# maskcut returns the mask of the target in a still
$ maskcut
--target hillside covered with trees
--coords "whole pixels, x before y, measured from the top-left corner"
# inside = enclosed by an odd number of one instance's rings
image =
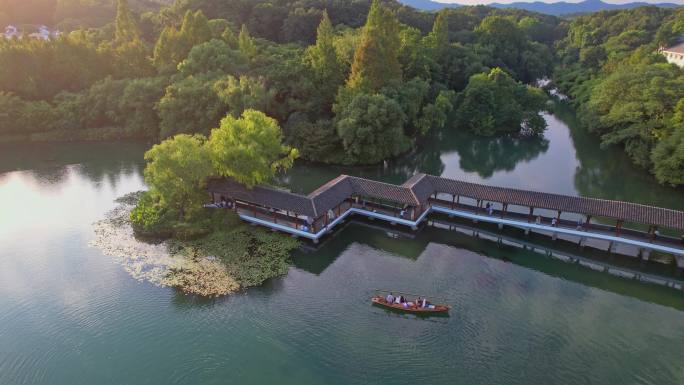
[[[671,10],[652,7],[645,7],[632,10],[605,12],[578,17],[568,23],[568,33],[557,43],[557,52],[560,62],[554,76],[557,85],[570,96],[584,125],[600,136],[603,145],[622,145],[635,164],[652,171],[660,182],[676,185],[684,184],[684,70],[666,62],[664,57],[658,53],[659,47],[674,45],[684,33],[684,9]]]
[[[654,172],[662,183],[684,184],[684,140],[682,92],[682,70],[667,64],[657,52],[658,45],[673,41],[682,30],[682,11],[652,7],[599,13],[567,20],[519,10],[467,6],[434,13],[418,11],[391,0],[268,0],[184,0],[165,6],[158,1],[120,0],[109,12],[111,21],[80,15],[93,23],[69,23],[54,10],[51,22],[66,29],[61,37],[48,41],[29,39],[0,41],[0,140],[148,139],[155,142],[181,134],[209,134],[226,117],[238,118],[247,110],[261,111],[282,127],[284,144],[298,149],[300,157],[314,161],[339,164],[373,164],[413,149],[422,138],[443,130],[467,130],[480,135],[540,135],[546,123],[539,113],[548,105],[544,92],[529,85],[544,77],[552,77],[561,90],[570,95],[585,123],[607,144],[622,144],[636,163]],[[64,9],[69,0],[55,0],[53,10]],[[653,93],[636,92],[651,87]]]

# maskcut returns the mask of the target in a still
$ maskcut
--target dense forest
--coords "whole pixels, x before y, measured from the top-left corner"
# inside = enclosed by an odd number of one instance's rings
[[[297,148],[304,159],[339,164],[372,164],[414,148],[421,138],[445,130],[467,130],[483,136],[503,135],[512,136],[540,135],[546,126],[540,114],[548,105],[546,93],[530,85],[547,76],[572,99],[583,121],[606,144],[621,144],[637,164],[652,171],[662,183],[684,184],[684,129],[683,72],[656,53],[659,46],[674,42],[684,30],[683,11],[651,7],[598,13],[566,20],[519,10],[465,7],[432,13],[418,11],[390,0],[263,0],[181,0],[174,2],[144,0],[114,1],[52,0],[17,1],[0,0],[0,22],[43,23],[62,29],[63,35],[52,40],[16,39],[0,40],[0,137],[1,141],[141,138],[157,141],[182,133],[208,135],[226,116],[239,117],[247,110],[261,111],[281,125],[287,145]],[[41,20],[26,18],[28,5],[48,2]]]
[[[677,42],[684,33],[684,9],[671,10],[654,7],[643,7],[632,10],[604,12],[578,17],[569,22],[566,36],[557,43],[557,54],[559,62],[554,78],[559,87],[571,97],[585,126],[599,135],[603,145],[617,144],[622,146],[635,164],[652,171],[660,182],[678,185],[684,184],[684,71],[666,62],[663,56],[658,53],[659,47],[669,46]]]

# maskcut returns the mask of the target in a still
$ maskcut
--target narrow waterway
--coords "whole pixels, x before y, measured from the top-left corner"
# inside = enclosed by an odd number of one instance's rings
[[[684,339],[684,292],[637,282],[548,258],[541,254],[438,228],[428,228],[416,233],[352,223],[318,250],[297,252],[288,275],[234,296],[208,300],[134,280],[120,265],[87,244],[94,237],[92,224],[113,207],[115,197],[144,188],[142,173],[145,143],[107,143],[99,144],[52,144],[0,147],[0,384],[266,384],[398,384],[422,382],[432,384],[684,384],[681,356]],[[418,171],[492,184],[639,202],[684,209],[684,191],[658,186],[648,174],[632,167],[618,149],[600,149],[594,138],[574,127],[572,113],[561,109],[547,118],[550,126],[543,140],[486,140],[453,133],[429,140],[414,153],[382,166],[352,169],[299,163],[280,183],[305,193],[341,172],[400,183]],[[378,287],[446,297],[454,307],[450,318],[422,319],[388,312],[369,306],[368,299]]]

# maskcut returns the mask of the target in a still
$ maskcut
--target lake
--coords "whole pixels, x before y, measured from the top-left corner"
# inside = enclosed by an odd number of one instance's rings
[[[550,258],[538,253],[431,226],[419,232],[353,222],[318,249],[297,251],[288,275],[236,295],[207,300],[132,279],[119,264],[87,244],[94,237],[92,224],[113,208],[115,197],[145,188],[142,176],[144,143],[79,143],[71,144],[5,145],[0,149],[0,384],[407,384],[684,384],[684,292],[629,280]],[[345,168],[301,163],[278,181],[297,192],[308,192],[342,172],[400,184],[417,171],[489,184],[638,202],[684,210],[684,191],[660,186],[646,173],[633,167],[617,148],[600,149],[596,138],[578,129],[571,111],[560,108],[546,119],[550,124],[543,140],[481,139],[450,132],[427,140],[413,153],[377,167]],[[392,313],[369,305],[369,297],[380,287],[447,298],[453,309],[449,318],[420,318]],[[650,263],[642,269],[674,274],[674,269]],[[582,256],[580,248],[565,250]]]

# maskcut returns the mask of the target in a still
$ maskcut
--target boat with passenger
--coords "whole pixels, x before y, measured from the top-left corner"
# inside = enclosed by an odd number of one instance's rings
[[[451,308],[449,305],[443,304],[434,304],[425,298],[420,296],[416,299],[412,301],[407,300],[403,295],[399,295],[396,297],[391,293],[386,296],[377,295],[371,298],[372,305],[374,305],[402,312],[425,315],[434,314],[447,314]]]

